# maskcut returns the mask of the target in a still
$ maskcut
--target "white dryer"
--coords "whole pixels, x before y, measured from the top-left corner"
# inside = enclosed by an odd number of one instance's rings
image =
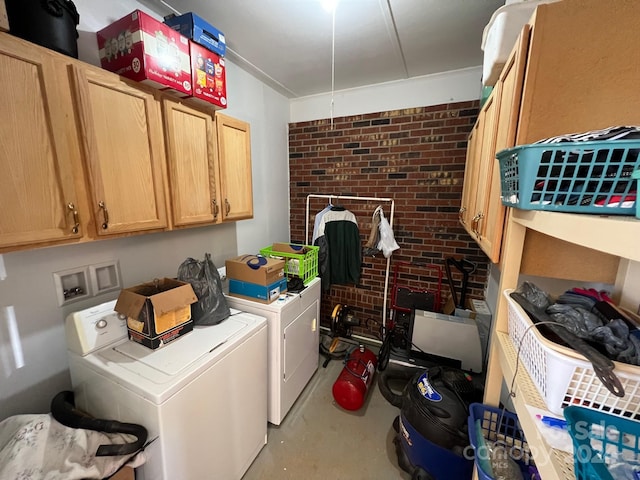
[[[77,407],[96,417],[140,424],[147,428],[151,442],[145,450],[148,461],[136,471],[138,480],[165,480],[240,479],[267,441],[267,326],[265,317],[232,310],[232,316],[215,326],[195,327],[193,331],[159,349],[153,350],[128,340],[125,320],[114,311],[115,300],[70,315],[65,319],[71,377]]]

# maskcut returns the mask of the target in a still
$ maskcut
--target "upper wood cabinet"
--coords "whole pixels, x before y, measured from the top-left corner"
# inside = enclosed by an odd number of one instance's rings
[[[638,33],[637,24],[639,7],[637,2],[620,0],[601,1],[597,0],[564,0],[560,2],[539,5],[533,18],[520,104],[516,144],[527,144],[558,134],[587,131],[617,125],[637,125],[640,121],[638,106],[640,102],[640,91],[638,85],[640,71],[637,60]]]
[[[251,154],[250,129],[249,124],[216,112],[216,127],[218,139],[218,153],[220,177],[220,193],[222,217],[223,221],[233,221],[242,219],[253,218],[253,208]]]
[[[491,161],[495,151],[495,138],[498,104],[499,97],[493,92],[483,106],[479,114],[478,119],[469,136],[463,190],[462,202],[460,210],[460,220],[467,231],[478,243],[482,249],[490,258],[499,256],[499,241],[497,247],[497,253],[494,239],[495,233],[488,227],[493,227],[496,223],[493,217],[496,213],[494,205],[490,205],[488,201],[491,195],[490,191],[492,187],[491,177],[494,173],[495,162]]]
[[[96,219],[95,232],[100,236],[167,228],[168,224],[165,205],[164,172],[165,162],[161,107],[158,100],[148,91],[124,81],[117,75],[97,68],[73,65],[76,86],[77,107],[93,210]]]
[[[505,209],[501,201],[501,186],[500,167],[495,155],[501,150],[514,146],[526,59],[529,41],[530,25],[525,25],[514,49],[509,57],[494,89],[481,111],[474,130],[481,136],[480,140],[470,138],[469,142],[478,142],[482,147],[469,146],[469,153],[473,152],[476,173],[471,182],[465,182],[464,188],[475,192],[475,209],[469,214],[470,220],[465,225],[490,260],[495,263],[499,263],[505,216]],[[473,198],[473,193],[469,193],[468,196]]]
[[[156,90],[122,78],[115,74],[4,33],[0,33],[0,80],[5,87],[0,93],[0,107],[3,117],[0,127],[0,200],[4,209],[0,219],[0,253],[43,246],[77,242],[252,218],[253,210],[250,128],[248,124],[183,100],[172,99]]]
[[[163,99],[163,107],[167,155],[172,225],[177,226],[217,223],[222,219],[217,184],[218,170],[216,134],[213,117],[209,114],[170,99]]]
[[[73,130],[73,107],[65,67],[55,54],[4,34],[0,34],[0,83],[4,86],[0,91],[0,109],[3,118],[0,127],[0,199],[2,210],[0,217],[0,251],[7,251],[29,245],[52,244],[79,240],[85,231],[89,218],[86,202],[83,198],[81,165],[76,137],[70,134]]]
[[[640,120],[636,106],[640,101],[640,91],[637,87],[640,71],[629,59],[633,57],[634,34],[633,19],[636,8],[632,3],[616,2],[615,12],[611,5],[593,0],[567,0],[560,2],[539,5],[529,23],[524,28],[491,95],[497,107],[493,129],[487,127],[487,114],[480,113],[474,133],[482,131],[482,139],[470,137],[467,154],[482,164],[493,164],[493,173],[487,175],[466,173],[464,189],[476,190],[476,204],[480,195],[484,197],[483,217],[476,225],[462,222],[494,263],[499,263],[506,208],[501,206],[499,167],[495,157],[496,152],[517,145],[529,144],[551,136],[598,129],[616,125],[634,125]],[[557,241],[550,243],[542,236],[532,233],[523,256],[523,272],[535,275],[551,273],[548,265],[541,261],[540,252],[560,248]],[[569,263],[578,263],[577,259],[591,254],[579,248],[563,248],[572,254],[561,259]],[[551,267],[561,275],[565,268],[557,260]],[[467,192],[462,199],[462,209],[473,195]],[[615,22],[604,25],[601,18],[614,18]],[[483,148],[488,143],[494,142],[493,148]],[[598,36],[584,33],[598,31]],[[478,218],[469,213],[469,219]],[[614,264],[603,258],[604,263]]]

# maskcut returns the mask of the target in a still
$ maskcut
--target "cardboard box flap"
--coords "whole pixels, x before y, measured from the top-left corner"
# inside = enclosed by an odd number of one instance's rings
[[[134,318],[138,318],[141,311],[146,301],[146,297],[139,295],[128,290],[123,289],[120,293],[115,306],[115,311],[126,316]]]
[[[151,302],[155,311],[159,316],[178,308],[189,305],[197,301],[197,297],[190,284],[183,282],[167,278],[163,278],[156,281],[143,284],[137,286],[122,290],[117,301],[115,309],[118,313],[121,313],[133,318],[138,318],[140,313],[148,298]]]
[[[186,284],[172,289],[163,293],[149,297],[152,303],[155,311],[161,315],[180,307],[189,305],[197,301],[197,298],[190,284]]]

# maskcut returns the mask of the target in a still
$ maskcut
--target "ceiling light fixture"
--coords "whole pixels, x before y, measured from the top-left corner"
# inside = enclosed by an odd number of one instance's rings
[[[320,2],[323,8],[329,13],[335,13],[335,10],[339,1],[340,0],[320,0]]]

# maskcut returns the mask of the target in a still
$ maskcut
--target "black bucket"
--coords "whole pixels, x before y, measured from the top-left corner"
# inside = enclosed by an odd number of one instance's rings
[[[75,6],[71,0],[6,0],[6,6],[10,29],[10,33],[16,36],[75,58],[78,57],[77,39],[78,33],[76,28],[79,23],[79,15]]]

